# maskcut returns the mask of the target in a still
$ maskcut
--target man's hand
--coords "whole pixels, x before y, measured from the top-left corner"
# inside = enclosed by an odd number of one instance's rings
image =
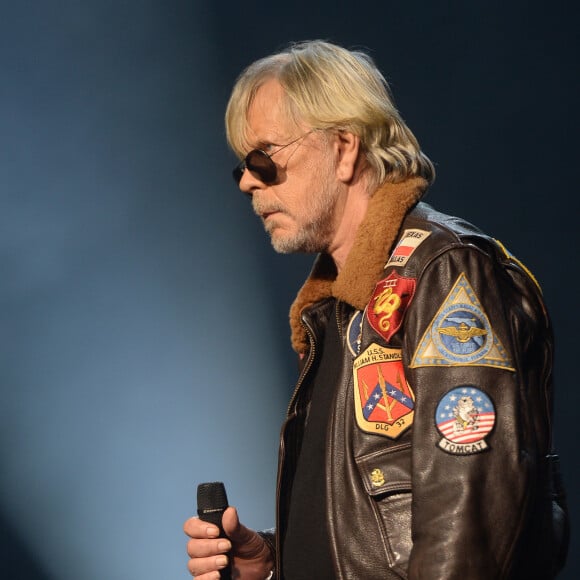
[[[264,540],[255,532],[240,524],[236,509],[230,506],[224,513],[222,519],[223,528],[229,539],[218,538],[219,531],[216,526],[194,517],[187,520],[184,525],[184,531],[191,538],[187,544],[187,552],[190,557],[188,565],[189,572],[198,580],[219,580],[219,571],[227,566],[228,560],[226,553],[231,550],[231,555],[233,559],[233,577],[242,580],[263,580],[267,578],[274,566],[273,556]]]

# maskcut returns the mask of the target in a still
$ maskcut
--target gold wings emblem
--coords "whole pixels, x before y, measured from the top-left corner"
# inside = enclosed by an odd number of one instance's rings
[[[463,321],[456,326],[440,327],[438,333],[453,337],[460,342],[464,343],[476,336],[483,336],[487,334],[486,330],[474,326],[470,326]]]

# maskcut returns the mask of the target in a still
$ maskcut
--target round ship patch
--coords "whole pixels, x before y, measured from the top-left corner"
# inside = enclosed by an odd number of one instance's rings
[[[491,398],[479,389],[468,385],[452,389],[444,396],[439,403],[436,410],[436,421],[437,429],[443,437],[438,444],[440,448],[451,454],[462,455],[477,453],[486,450],[488,446],[485,440],[494,427],[496,415],[495,408]]]
[[[359,310],[353,314],[348,326],[347,332],[348,342],[347,340],[348,347],[352,355],[356,357],[360,354],[361,342],[362,329],[363,313]]]

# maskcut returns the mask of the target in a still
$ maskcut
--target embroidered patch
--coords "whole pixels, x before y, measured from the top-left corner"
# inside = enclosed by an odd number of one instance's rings
[[[347,330],[347,341],[348,347],[352,355],[356,357],[360,353],[362,330],[362,313],[360,310],[355,312],[350,321]]]
[[[388,342],[401,326],[402,320],[407,307],[412,300],[415,290],[416,283],[415,279],[400,276],[393,271],[388,277],[378,282],[367,308],[367,317],[371,326]]]
[[[404,376],[404,369],[402,361],[401,350],[385,348],[373,343],[354,361],[353,371],[354,375],[354,395],[357,424],[363,431],[388,437],[394,439],[398,437],[413,424],[414,412],[414,395]]]
[[[431,366],[484,366],[501,368],[514,371],[509,355],[494,332],[482,307],[466,276],[462,272],[458,279],[424,334],[410,364],[411,368]]]
[[[492,430],[495,423],[496,412],[492,401],[483,391],[472,386],[466,386],[455,388],[447,393],[438,404],[435,417],[437,428],[443,438],[439,441],[438,446],[445,451],[452,454],[463,455],[478,453],[488,448],[485,438]]]
[[[417,248],[431,233],[429,231],[417,229],[406,229],[386,264],[385,268],[392,266],[404,266],[412,254]]]

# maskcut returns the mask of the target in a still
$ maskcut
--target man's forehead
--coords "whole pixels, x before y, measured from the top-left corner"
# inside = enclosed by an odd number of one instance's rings
[[[270,80],[259,87],[248,110],[248,136],[257,140],[272,139],[276,137],[285,137],[292,128],[293,124],[288,118],[285,103],[285,98],[284,91],[280,84],[275,80]]]

